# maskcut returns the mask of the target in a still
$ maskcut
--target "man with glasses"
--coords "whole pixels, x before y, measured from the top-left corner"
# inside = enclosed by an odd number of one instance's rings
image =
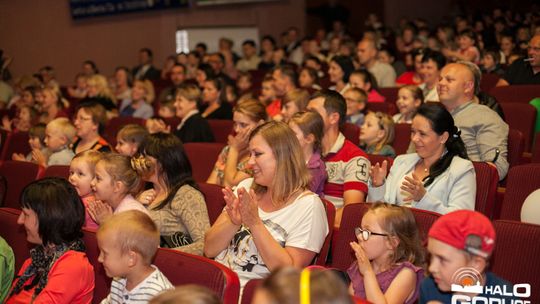
[[[517,85],[534,84],[540,84],[540,36],[538,34],[531,38],[528,48],[528,57],[517,60],[509,67],[503,77],[498,81],[497,86]]]

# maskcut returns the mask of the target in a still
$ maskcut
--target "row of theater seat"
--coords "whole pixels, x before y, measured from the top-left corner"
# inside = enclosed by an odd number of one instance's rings
[[[540,302],[540,276],[537,275],[540,270],[540,246],[536,245],[540,235],[540,226],[508,220],[497,220],[493,222],[497,233],[496,247],[489,267],[493,272],[515,284],[526,283],[531,284],[532,295],[529,299],[532,303]],[[174,285],[197,284],[208,287],[223,299],[225,303],[237,303],[239,294],[239,283],[237,275],[229,269],[218,263],[206,258],[192,255],[173,250],[160,248],[153,262],[161,269]],[[348,243],[356,240],[354,229],[368,208],[370,204],[352,204],[346,206],[343,215],[341,226],[334,236],[331,252],[331,261],[326,265],[326,258],[328,251],[321,251],[321,258],[317,259],[316,264],[323,265],[345,271],[355,259]],[[17,217],[20,211],[16,209],[6,208],[0,208],[0,234],[12,247],[15,253],[17,270],[29,254],[29,245],[26,241],[24,229],[16,224]],[[96,283],[94,304],[98,302],[107,295],[110,284],[110,279],[106,277],[102,265],[97,261],[99,254],[95,233],[84,229],[84,240],[86,244],[88,257],[95,269]],[[440,215],[436,213],[412,208],[422,240],[426,244],[427,231]],[[261,280],[252,280],[245,289],[241,303],[250,303],[254,288]],[[330,243],[325,242],[325,246]]]

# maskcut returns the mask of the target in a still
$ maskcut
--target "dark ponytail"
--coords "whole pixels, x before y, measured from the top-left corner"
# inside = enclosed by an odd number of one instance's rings
[[[432,128],[439,136],[447,132],[449,135],[445,145],[447,151],[429,168],[429,175],[424,178],[424,186],[426,187],[433,183],[436,178],[448,169],[455,155],[467,160],[468,158],[465,145],[460,136],[461,132],[454,124],[454,120],[450,113],[446,110],[442,104],[429,102],[424,104],[418,108],[416,115],[421,115],[429,121]]]

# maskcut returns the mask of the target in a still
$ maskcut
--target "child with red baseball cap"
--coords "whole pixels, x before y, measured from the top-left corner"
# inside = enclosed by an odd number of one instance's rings
[[[430,276],[423,280],[420,289],[420,303],[455,303],[471,301],[473,297],[512,299],[499,293],[499,290],[512,291],[512,285],[487,270],[489,259],[495,247],[496,234],[491,221],[481,213],[469,210],[459,210],[441,216],[433,225],[429,231],[427,248],[431,256],[429,267]]]

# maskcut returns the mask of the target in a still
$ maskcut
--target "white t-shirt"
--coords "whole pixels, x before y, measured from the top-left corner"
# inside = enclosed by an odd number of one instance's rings
[[[265,227],[276,241],[283,247],[292,247],[304,249],[318,253],[322,246],[329,230],[324,206],[318,195],[307,190],[291,204],[279,210],[268,213],[259,208],[259,215]],[[231,241],[228,247],[214,259],[230,268],[238,274],[242,288],[250,279],[266,277],[270,273],[256,247],[249,229],[242,225]],[[248,178],[240,183],[236,189],[241,188],[250,189],[254,178]]]

